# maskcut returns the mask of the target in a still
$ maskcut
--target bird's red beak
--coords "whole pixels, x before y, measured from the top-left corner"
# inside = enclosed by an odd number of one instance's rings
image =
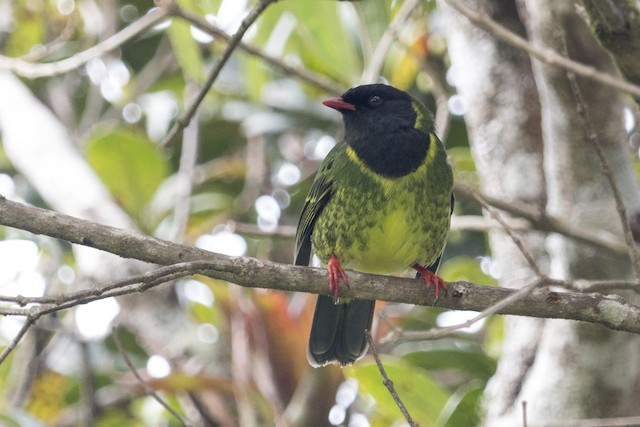
[[[355,105],[346,102],[341,98],[331,98],[324,101],[323,102],[324,105],[334,109],[338,111],[347,110],[351,111],[355,111],[356,109]]]

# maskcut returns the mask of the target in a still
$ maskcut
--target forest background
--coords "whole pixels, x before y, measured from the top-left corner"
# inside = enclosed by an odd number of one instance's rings
[[[0,424],[12,426],[75,425],[350,426],[614,426],[639,425],[640,355],[640,260],[635,241],[640,236],[637,101],[640,97],[640,4],[636,1],[559,0],[325,1],[181,0],[177,1],[0,0],[0,225]],[[449,294],[432,307],[434,297],[415,280],[349,273],[351,286],[344,295],[390,301],[379,305],[372,340],[379,359],[368,356],[350,368],[309,368],[305,348],[315,293],[328,293],[326,271],[291,266],[296,219],[320,161],[340,138],[339,116],[320,103],[356,84],[383,81],[414,94],[435,112],[437,135],[445,142],[456,176],[457,206],[440,274],[449,284]]]

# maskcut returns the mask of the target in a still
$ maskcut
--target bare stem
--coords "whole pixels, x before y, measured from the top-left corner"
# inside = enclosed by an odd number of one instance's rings
[[[388,376],[375,347],[372,337],[369,330],[365,330],[366,337],[376,364],[383,379],[383,384],[388,390],[404,417],[408,424],[413,427],[417,427],[418,425],[413,419],[396,391],[392,380]]]
[[[112,336],[116,345],[126,364],[129,369],[143,388],[147,394],[153,398],[170,413],[184,426],[191,425],[175,410],[158,394],[157,394],[153,388],[148,385],[140,375],[137,370],[133,365],[124,348],[120,339],[117,328],[115,326],[112,330]]]
[[[29,329],[34,325],[36,321],[38,316],[27,316],[24,324],[13,339],[8,346],[5,347],[3,351],[0,355],[0,365],[5,361],[10,354],[16,347],[21,340]]]
[[[512,293],[508,296],[485,309],[473,318],[455,325],[441,328],[436,328],[426,331],[406,332],[402,331],[386,341],[394,341],[395,344],[406,341],[417,341],[441,338],[464,328],[470,327],[475,323],[491,315],[499,312],[505,308],[525,298],[546,281],[540,278],[535,280],[528,285]]]
[[[538,266],[534,258],[516,233],[495,209],[487,203],[479,193],[474,191],[473,194],[474,199],[488,212],[492,218],[501,224],[504,230],[510,237],[521,253],[537,277],[540,278],[545,276]]]

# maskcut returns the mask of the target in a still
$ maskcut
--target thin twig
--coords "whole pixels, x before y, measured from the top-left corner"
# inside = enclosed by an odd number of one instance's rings
[[[196,111],[204,99],[206,95],[218,77],[222,69],[227,62],[238,45],[246,32],[268,6],[278,0],[260,0],[243,20],[239,28],[234,35],[230,38],[226,47],[214,68],[210,71],[204,84],[185,112],[178,118],[161,143],[161,146],[169,146],[180,131],[189,124]]]
[[[102,42],[92,47],[77,53],[70,57],[55,62],[47,63],[32,63],[19,58],[13,58],[0,55],[0,69],[5,69],[27,78],[31,79],[54,76],[71,71],[80,67],[92,59],[100,56],[121,46],[131,39],[157,24],[168,16],[163,9],[154,9],[133,23],[125,27],[120,31]]]
[[[376,83],[383,66],[388,51],[396,37],[397,32],[403,27],[411,14],[420,2],[420,0],[406,0],[389,25],[377,45],[368,67],[366,67],[362,77],[362,83]]]
[[[474,192],[473,198],[489,213],[492,218],[501,224],[504,230],[510,237],[521,253],[537,277],[540,278],[545,277],[536,262],[533,256],[516,233],[495,209],[487,203],[479,192]]]
[[[590,244],[610,251],[620,255],[624,255],[628,253],[628,246],[613,234],[605,230],[580,227],[570,223],[563,219],[530,208],[524,205],[503,200],[480,193],[473,186],[463,183],[457,183],[455,187],[455,193],[457,197],[462,197],[470,199],[475,199],[475,194],[480,194],[486,203],[498,209],[506,212],[512,215],[525,219],[530,222],[533,228],[540,231],[558,233],[574,239],[581,242]]]
[[[425,331],[405,331],[395,332],[381,341],[385,343],[392,342],[395,344],[408,341],[420,341],[441,338],[449,335],[461,329],[467,328],[479,321],[489,316],[497,313],[514,303],[521,300],[531,294],[537,288],[546,283],[546,278],[538,278],[530,284],[510,294],[510,295],[486,308],[473,318],[460,323],[446,327],[439,328],[435,328]]]
[[[523,427],[527,427],[527,401],[522,401],[522,411]]]
[[[125,287],[138,284],[150,284],[161,283],[181,278],[187,276],[197,274],[211,268],[213,265],[210,261],[192,262],[179,263],[161,267],[154,270],[137,275],[134,275],[118,280],[111,281],[98,287],[94,287],[77,291],[62,295],[39,297],[30,297],[18,296],[14,297],[4,296],[0,296],[0,301],[17,303],[22,306],[29,304],[56,305],[71,301],[82,301],[91,302],[87,298],[95,297],[99,297],[106,294],[111,291]],[[26,309],[21,315],[26,315],[30,309]]]
[[[561,286],[581,292],[596,292],[605,293],[627,289],[637,291],[640,287],[640,279],[624,281],[625,280],[615,280],[593,281],[575,279],[564,283],[560,281],[553,285]]]
[[[602,171],[606,178],[611,188],[622,227],[627,247],[629,257],[632,263],[636,278],[640,279],[640,255],[636,246],[627,213],[626,207],[611,166],[607,158],[598,135],[594,128],[585,102],[577,82],[576,75],[572,72],[567,72],[567,77],[569,81],[570,87],[576,101],[578,113],[582,119],[587,137],[595,149],[600,162]],[[562,36],[563,51],[567,52],[566,43],[566,38]]]
[[[177,419],[177,421],[184,426],[191,425],[160,396],[155,391],[152,387],[150,387],[140,375],[137,370],[133,365],[126,352],[121,342],[117,328],[114,326],[112,329],[112,336],[117,347],[125,362],[129,369],[143,388],[147,394],[157,401],[162,406]]]
[[[640,97],[640,86],[632,84],[626,81],[604,72],[602,72],[593,67],[571,60],[551,49],[538,47],[533,45],[523,38],[494,21],[484,12],[480,11],[473,11],[458,0],[444,0],[453,8],[466,17],[474,24],[496,38],[529,54],[544,63],[562,68],[582,76],[628,93],[636,97]]]
[[[102,299],[143,292],[153,287],[185,277],[197,274],[204,274],[212,267],[211,263],[195,261],[197,262],[182,263],[160,268],[158,270],[136,276],[112,284],[104,289],[102,288],[95,288],[78,297],[67,299],[59,303],[45,306],[37,312],[40,315],[45,314],[49,314],[78,305],[87,303]],[[146,280],[140,280],[141,276],[153,277]],[[127,283],[133,280],[137,281],[134,283]]]
[[[417,427],[418,425],[412,418],[403,402],[396,391],[392,380],[388,376],[384,367],[376,350],[371,334],[369,330],[365,330],[366,337],[374,359],[383,379],[383,384],[388,390],[404,417],[408,424],[413,427]]]
[[[39,316],[35,315],[36,316],[27,316],[23,325],[16,335],[9,344],[5,347],[3,351],[0,355],[0,366],[5,361],[10,354],[16,347],[20,341],[24,336],[31,326],[33,326]]]
[[[231,221],[227,221],[227,227],[231,230],[241,234],[274,238],[292,239],[295,238],[296,232],[296,226],[290,225],[279,225],[272,231],[266,231],[260,228],[257,224],[238,222],[230,220]]]

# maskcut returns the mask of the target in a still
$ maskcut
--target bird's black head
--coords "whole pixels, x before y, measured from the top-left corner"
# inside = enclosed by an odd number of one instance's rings
[[[392,132],[402,128],[413,128],[415,124],[416,114],[412,106],[412,98],[404,92],[393,87],[382,84],[372,84],[355,87],[349,90],[340,97],[326,100],[324,104],[341,112],[344,118],[346,133],[354,134],[365,133],[370,134]]]
[[[345,123],[345,141],[368,166],[376,172],[386,176],[397,177],[415,171],[423,161],[429,147],[429,136],[416,127],[417,113],[413,103],[417,102],[405,92],[387,85],[379,84],[357,86],[349,90],[340,97],[326,100],[322,103],[341,112]]]

